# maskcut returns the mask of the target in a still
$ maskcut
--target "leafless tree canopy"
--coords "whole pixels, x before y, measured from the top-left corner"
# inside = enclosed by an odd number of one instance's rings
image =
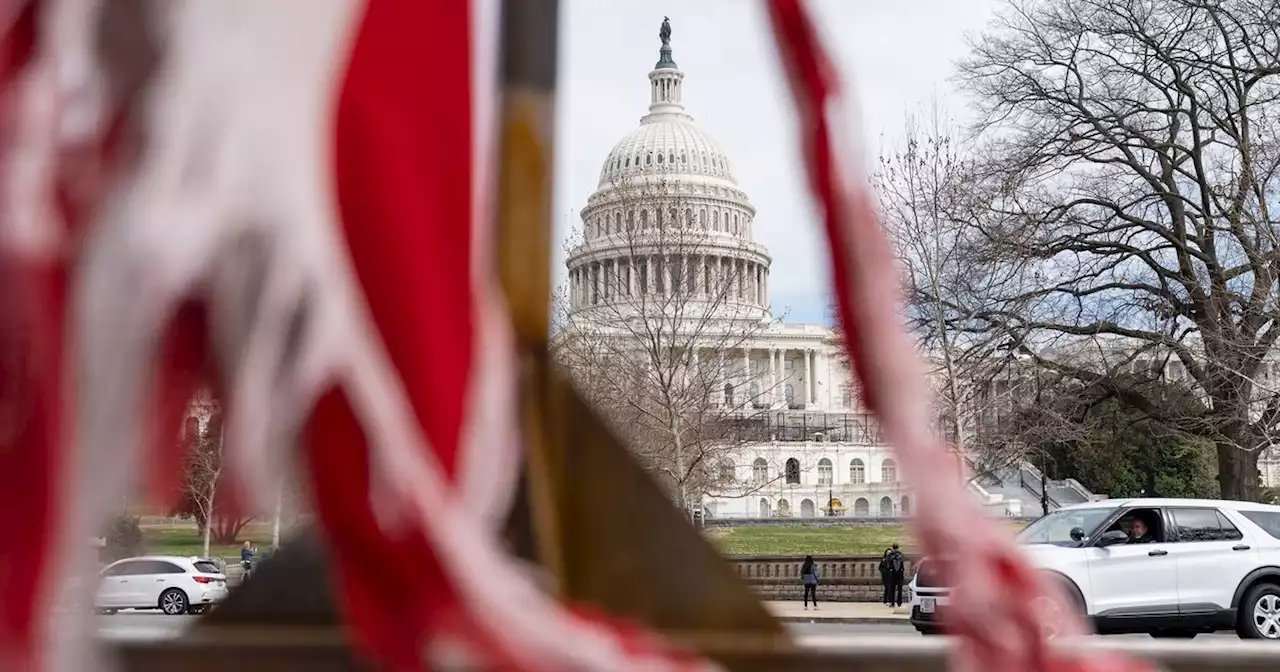
[[[953,304],[948,320],[967,332],[999,337],[1049,370],[1089,383],[1156,418],[1214,441],[1223,496],[1249,498],[1257,493],[1256,450],[1271,443],[1280,408],[1268,359],[1280,330],[1277,279],[1280,263],[1274,214],[1280,153],[1276,99],[1280,60],[1278,6],[1270,0],[1010,0],[998,22],[976,40],[959,76],[984,114],[976,130],[983,145],[973,195],[987,202],[987,213],[971,221],[982,239],[981,268],[998,280],[983,310]],[[1200,404],[1174,418],[1156,399],[1115,372],[1159,372],[1192,387]]]
[[[1025,381],[1010,372],[1014,354],[1000,346],[1006,337],[983,328],[973,317],[987,309],[1009,278],[1009,269],[984,263],[984,239],[975,223],[988,216],[984,203],[974,199],[976,167],[971,146],[936,102],[921,113],[907,117],[902,145],[882,153],[873,180],[880,199],[881,218],[894,240],[903,269],[907,321],[932,365],[940,427],[956,448],[969,454],[981,474],[985,445],[977,436],[984,422],[1013,403],[1011,397],[1022,393]]]
[[[583,393],[612,423],[646,467],[671,489],[674,500],[687,504],[700,501],[702,494],[739,490],[748,479],[731,460],[735,442],[734,423],[748,420],[782,399],[785,381],[771,379],[767,362],[747,359],[752,340],[771,326],[763,303],[762,279],[749,269],[727,262],[733,256],[752,253],[747,239],[714,234],[709,223],[696,216],[697,206],[678,183],[646,176],[611,185],[608,204],[626,217],[602,230],[578,231],[568,247],[601,262],[598,275],[589,282],[557,292],[552,355],[569,370]],[[781,465],[771,465],[770,476],[783,477]]]

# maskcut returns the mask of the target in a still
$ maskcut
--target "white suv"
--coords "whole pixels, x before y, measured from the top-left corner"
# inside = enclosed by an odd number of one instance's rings
[[[1148,633],[1156,637],[1192,637],[1201,632],[1233,629],[1243,638],[1280,639],[1280,506],[1234,501],[1178,499],[1125,499],[1100,501],[1063,508],[1033,522],[1017,536],[1029,561],[1061,582],[1101,634]],[[938,632],[938,613],[946,609],[950,591],[943,580],[946,558],[927,558],[921,562],[910,585],[912,625],[925,634]],[[1141,519],[1149,531],[1140,539],[1133,538],[1133,523]]]
[[[208,559],[170,556],[145,556],[116,561],[102,570],[95,598],[95,607],[108,615],[120,609],[158,609],[169,615],[181,615],[187,613],[199,613],[226,598],[228,594],[226,578],[221,569],[214,561]]]

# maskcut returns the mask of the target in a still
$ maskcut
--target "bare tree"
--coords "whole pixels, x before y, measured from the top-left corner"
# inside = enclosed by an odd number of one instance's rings
[[[192,402],[181,439],[186,451],[182,493],[173,514],[195,520],[203,540],[203,552],[207,555],[212,544],[224,544],[233,543],[241,531],[254,518],[237,511],[220,495],[224,476],[222,410],[217,400],[207,390],[199,392]]]
[[[919,114],[908,115],[902,145],[881,154],[873,182],[879,195],[882,220],[893,238],[903,270],[907,320],[932,368],[940,428],[957,451],[969,459],[975,477],[1020,458],[1007,442],[982,433],[1013,407],[1015,397],[1025,395],[1029,386],[1008,349],[1002,347],[1003,335],[971,328],[974,313],[984,310],[1007,277],[1000,265],[987,263],[980,254],[981,234],[975,220],[987,216],[982,203],[973,201],[974,163],[962,135],[936,101]]]
[[[657,176],[645,175],[612,185],[582,213],[586,225],[569,240],[570,259],[578,259],[583,273],[557,294],[553,356],[571,372],[578,386],[628,441],[642,463],[672,490],[673,498],[686,508],[706,494],[743,493],[762,484],[723,469],[742,436],[735,427],[788,402],[784,390],[791,389],[786,380],[774,379],[769,363],[749,358],[753,341],[771,326],[764,290],[766,259],[762,249],[749,241],[748,219],[723,217],[685,187]],[[774,478],[782,477],[784,471],[774,466]]]
[[[184,439],[189,448],[185,465],[184,481],[186,489],[184,495],[185,505],[201,530],[204,557],[209,557],[214,524],[215,507],[223,469],[223,442],[220,407],[206,395],[201,395],[193,405],[193,412],[187,421]]]
[[[1280,396],[1256,382],[1269,376],[1267,361],[1280,334],[1280,252],[1273,213],[1280,160],[1276,98],[1280,61],[1280,27],[1273,2],[1262,0],[1077,0],[1073,2],[1010,0],[1001,18],[973,44],[972,54],[961,65],[960,80],[977,99],[983,116],[976,129],[983,137],[983,184],[973,189],[989,200],[989,218],[981,223],[989,266],[1001,268],[1009,278],[964,328],[1008,340],[1014,348],[1046,369],[1096,387],[1165,424],[1211,440],[1215,443],[1222,496],[1251,499],[1258,494],[1257,451],[1271,444],[1280,416]],[[1186,380],[1199,401],[1192,410],[1169,409],[1125,371]]]

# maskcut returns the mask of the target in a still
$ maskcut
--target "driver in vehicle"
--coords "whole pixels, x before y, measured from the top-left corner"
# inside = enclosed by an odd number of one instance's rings
[[[1129,543],[1133,544],[1154,543],[1156,540],[1144,518],[1140,516],[1135,516],[1131,524]]]

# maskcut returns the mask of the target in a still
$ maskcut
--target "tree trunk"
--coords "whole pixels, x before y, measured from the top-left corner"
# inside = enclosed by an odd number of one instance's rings
[[[214,483],[210,487],[206,510],[205,523],[203,527],[203,557],[210,557],[211,530],[213,525],[212,514],[216,492],[216,477]]]
[[[277,494],[277,500],[274,515],[271,546],[273,552],[279,549],[280,541],[280,533],[283,503],[283,499],[284,489],[282,484]]]
[[[679,415],[673,414],[670,427],[673,435],[675,464],[675,471],[677,475],[677,497],[684,516],[690,516],[686,487],[686,478],[682,439],[680,431],[680,420]]]
[[[1259,494],[1259,475],[1257,466],[1258,452],[1241,450],[1235,442],[1218,442],[1216,446],[1218,470],[1218,479],[1222,499],[1256,501]]]

